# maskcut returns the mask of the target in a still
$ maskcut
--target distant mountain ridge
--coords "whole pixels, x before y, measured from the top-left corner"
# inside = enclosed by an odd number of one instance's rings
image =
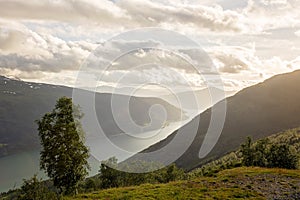
[[[175,163],[180,167],[189,170],[213,160],[219,158],[227,153],[237,149],[247,136],[251,136],[255,139],[263,138],[275,133],[300,126],[300,70],[289,73],[277,75],[263,82],[245,89],[239,92],[235,95],[226,99],[227,103],[227,110],[225,123],[220,137],[217,143],[211,152],[203,160],[198,157],[199,151],[208,128],[211,118],[212,107],[205,111],[180,129],[185,134],[189,134],[193,127],[199,125],[197,134],[192,144],[188,149]],[[177,133],[176,131],[165,139],[149,147],[141,152],[152,152],[162,148],[172,140]],[[171,149],[170,151],[161,153],[161,162],[163,162],[165,157],[169,156],[178,149]],[[139,159],[150,160],[146,157],[141,158],[137,154],[129,159]],[[218,106],[221,103],[217,103],[214,107],[216,113],[221,112]],[[177,148],[180,149],[179,145]]]
[[[44,114],[52,110],[57,99],[63,96],[71,97],[73,88],[47,84],[26,82],[1,76],[0,77],[0,157],[29,150],[34,150],[39,148],[39,140],[37,134],[37,127],[34,121],[38,119]],[[180,110],[166,102],[158,98],[153,98],[131,97],[129,105],[130,109],[130,115],[135,122],[142,126],[150,122],[148,111],[152,105],[161,104],[167,111],[167,121],[176,121],[181,119],[182,112]],[[105,133],[109,135],[122,133],[122,131],[114,121],[113,115],[110,108],[112,95],[104,93],[97,93],[95,96],[95,107],[98,119]],[[128,112],[127,109],[117,105],[115,109],[121,117],[124,115]],[[114,94],[114,97],[121,101],[128,98],[127,96]],[[154,118],[157,119],[161,117],[154,114]]]

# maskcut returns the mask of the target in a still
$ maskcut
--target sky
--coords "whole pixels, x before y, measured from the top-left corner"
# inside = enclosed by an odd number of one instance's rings
[[[198,43],[209,56],[221,77],[225,90],[236,91],[257,83],[277,74],[293,71],[300,68],[300,0],[241,0],[237,1],[221,0],[101,0],[32,0],[28,1],[20,0],[0,0],[0,75],[19,78],[26,81],[40,82],[72,86],[76,84],[78,72],[91,53],[100,47],[108,51],[119,51],[126,45],[135,45],[134,43],[159,43],[155,40],[143,41],[133,41],[113,40],[108,42],[112,37],[130,30],[152,27],[159,28],[180,33]],[[129,78],[130,82],[122,83],[122,87],[132,84],[144,84],[140,80],[179,87],[185,84],[185,80],[195,88],[203,88],[203,82],[199,81],[199,76],[193,72],[189,71],[186,65],[174,57],[162,56],[160,52],[139,50],[114,63],[123,63],[106,72],[99,85],[115,87],[119,78],[130,73]],[[164,60],[164,66],[155,67],[150,65],[146,68],[130,70],[127,68],[141,63],[138,58],[143,58],[143,61],[155,60],[158,53]]]

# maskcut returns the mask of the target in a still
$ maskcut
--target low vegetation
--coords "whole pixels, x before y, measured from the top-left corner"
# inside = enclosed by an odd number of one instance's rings
[[[117,163],[117,158],[111,158],[108,160],[102,162],[100,167],[99,174],[96,178],[99,179],[98,183],[100,183],[99,188],[103,189],[117,187],[124,187],[138,185],[145,183],[153,183],[151,184],[160,183],[167,183],[171,181],[179,180],[184,179],[185,175],[184,171],[176,167],[175,164],[166,167],[160,166],[163,168],[147,173],[130,173],[125,171],[140,171],[141,169],[146,170],[155,169],[159,167],[157,163],[146,162],[142,161],[136,161],[128,163]]]
[[[296,199],[300,197],[300,170],[271,169],[247,167],[243,167],[241,168],[236,168],[219,172],[213,177],[199,177],[188,180],[175,181],[163,184],[144,184],[139,186],[131,187],[114,188],[77,195],[76,197],[64,197],[63,199],[67,200],[76,199],[80,200],[109,199],[160,199],[164,200],[171,199]]]
[[[241,145],[241,149],[240,151],[242,155],[242,164],[246,166],[257,166],[262,167],[277,168],[296,169],[298,166],[298,159],[299,155],[297,154],[296,149],[292,146],[285,144],[270,143],[269,138],[260,140],[254,144],[252,144],[251,138],[247,138],[247,141]]]
[[[7,146],[6,144],[1,144],[0,142],[0,148]]]
[[[213,161],[193,170],[188,175],[192,177],[205,176],[211,176],[216,173],[222,170],[226,169],[230,169],[235,167],[239,167],[244,165],[249,166],[274,167],[291,168],[296,168],[300,169],[299,157],[300,153],[300,128],[296,128],[279,133],[271,136],[265,139],[263,139],[253,142],[249,139],[243,144],[242,144],[240,149],[234,152],[232,152],[219,159]],[[281,158],[293,161],[290,163],[285,163],[289,166],[292,162],[293,167],[283,166],[286,164],[280,162],[282,162]],[[285,153],[279,151],[282,147]],[[284,156],[278,155],[279,154],[284,154]]]

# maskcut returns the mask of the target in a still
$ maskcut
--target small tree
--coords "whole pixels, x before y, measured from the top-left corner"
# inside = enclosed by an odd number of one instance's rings
[[[38,179],[36,175],[34,175],[34,177],[28,180],[24,180],[24,182],[21,188],[21,193],[19,197],[16,199],[21,200],[58,200],[58,198],[56,195],[56,193],[50,190],[39,180]]]
[[[166,183],[177,180],[182,180],[184,177],[184,171],[182,169],[176,168],[178,167],[174,164],[172,164],[170,165],[165,167],[154,172],[153,171],[153,175],[155,179],[158,183]]]
[[[253,161],[252,165],[255,166],[266,167],[268,164],[268,162],[267,158],[269,153],[268,147],[269,143],[269,140],[267,139],[262,139],[258,141],[257,142],[252,149],[253,155]]]
[[[66,194],[77,193],[78,184],[88,173],[88,168],[89,168],[87,160],[89,156],[89,150],[84,144],[83,132],[80,125],[80,119],[82,116],[78,107],[73,106],[71,98],[61,97],[57,102],[53,111],[44,115],[41,120],[37,121],[40,140],[41,140],[42,150],[40,154],[40,167],[47,172],[48,176],[53,180],[54,186],[58,188],[61,193],[65,192]]]
[[[249,137],[247,137],[246,142],[243,144],[241,146],[242,160],[242,164],[246,166],[251,166],[253,165],[254,155],[253,157],[252,143],[252,139]]]
[[[116,157],[112,157],[105,161],[102,161],[100,167],[99,173],[100,171],[100,177],[99,177],[101,181],[101,188],[105,189],[106,188],[119,187],[119,180],[121,172],[114,168],[118,167],[116,166],[118,165]]]

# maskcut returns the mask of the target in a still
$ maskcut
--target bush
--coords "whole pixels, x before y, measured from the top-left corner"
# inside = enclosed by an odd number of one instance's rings
[[[24,180],[24,182],[21,188],[21,193],[17,199],[20,200],[57,200],[59,199],[55,192],[52,191],[47,188],[41,181],[37,179],[36,174],[34,177],[28,180]]]
[[[264,139],[260,140],[254,144],[252,144],[251,138],[247,138],[246,142],[241,145],[242,160],[242,164],[246,166],[257,166],[262,167],[279,168],[296,169],[298,166],[298,156],[296,150],[287,144],[282,144],[270,143],[269,139]]]
[[[272,167],[292,169],[296,169],[298,164],[298,157],[294,150],[287,145],[286,144],[276,145],[272,144],[270,148],[270,152],[268,156],[268,167]]]
[[[169,166],[152,172],[146,173],[130,173],[122,171],[116,169],[123,169],[127,171],[141,171],[141,169],[147,169],[146,172],[150,169],[156,169],[160,164],[150,162],[138,161],[134,161],[130,163],[126,163],[118,164],[116,158],[111,158],[106,161],[103,161],[101,164],[99,172],[100,172],[99,177],[101,183],[100,186],[102,188],[122,187],[138,185],[146,183],[166,183],[172,181],[179,180],[184,178],[184,170],[177,168],[175,164]],[[131,170],[129,169],[131,166]]]

